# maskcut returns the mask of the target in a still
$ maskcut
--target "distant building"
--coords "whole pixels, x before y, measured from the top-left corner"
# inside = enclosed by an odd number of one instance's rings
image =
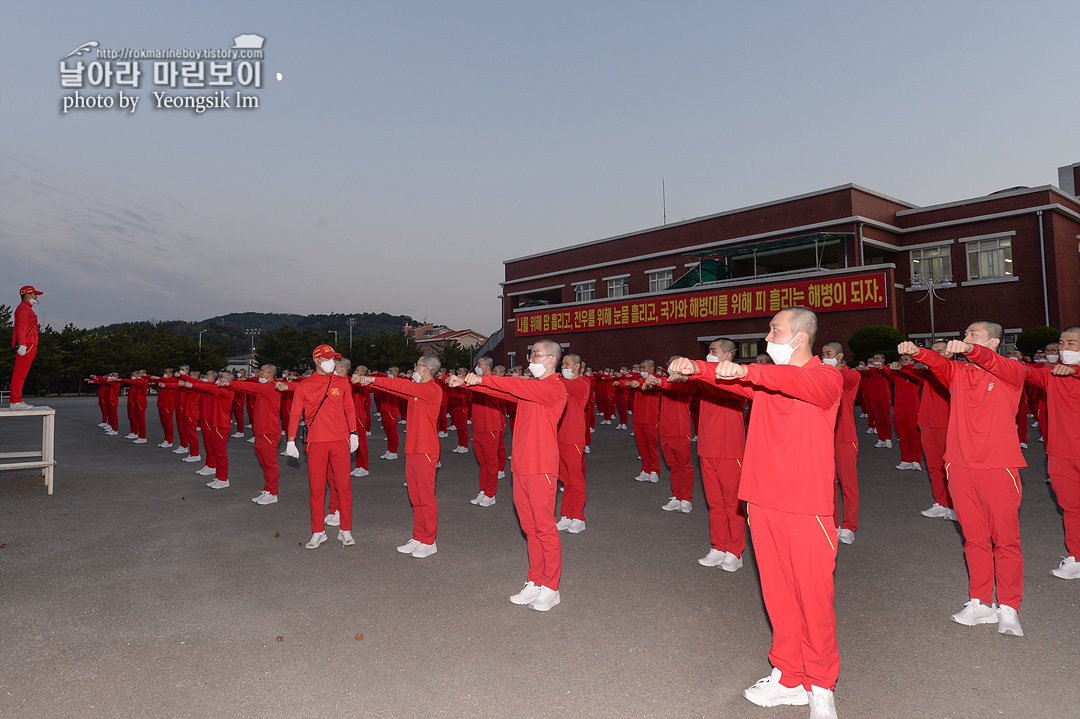
[[[239,370],[243,370],[250,373],[258,368],[250,353],[239,356],[227,358],[226,370],[235,373]]]
[[[648,356],[663,364],[673,353],[702,358],[712,340],[727,336],[736,342],[743,361],[763,351],[767,318],[786,305],[805,305],[819,313],[818,345],[831,338],[845,342],[854,330],[867,325],[889,325],[924,345],[935,337],[958,337],[970,321],[989,318],[1005,325],[1007,345],[1023,330],[1044,325],[1059,327],[1080,323],[1080,162],[1058,169],[1060,186],[1020,187],[922,208],[853,183],[505,261],[502,302],[504,339],[489,352],[499,362],[522,365],[533,340],[551,337],[595,367],[620,366]]]
[[[462,347],[468,349],[475,349],[487,343],[488,337],[470,329],[460,330],[448,330],[414,339],[425,355],[437,355],[450,341],[455,341]]]

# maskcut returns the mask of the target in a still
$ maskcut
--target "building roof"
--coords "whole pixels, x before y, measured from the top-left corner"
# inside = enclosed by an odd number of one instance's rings
[[[464,330],[452,330],[429,336],[413,339],[417,344],[421,344],[435,342],[447,342],[453,340],[460,340],[467,337],[474,337],[481,343],[486,342],[488,337],[469,329]]]

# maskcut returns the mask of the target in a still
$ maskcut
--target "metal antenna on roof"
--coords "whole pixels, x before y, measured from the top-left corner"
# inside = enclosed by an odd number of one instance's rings
[[[662,186],[663,208],[663,224],[666,225],[666,181],[664,177],[662,177]]]

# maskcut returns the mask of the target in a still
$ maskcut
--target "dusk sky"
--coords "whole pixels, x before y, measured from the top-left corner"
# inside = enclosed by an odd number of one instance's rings
[[[229,312],[390,312],[490,334],[499,327],[503,260],[661,225],[664,181],[669,223],[851,182],[920,205],[950,202],[1018,185],[1057,184],[1057,167],[1080,161],[1080,93],[1077,80],[1079,2],[696,2],[421,2],[5,2],[0,6],[0,302],[14,306],[24,283],[45,290],[37,314],[55,328],[152,319],[198,320]],[[82,88],[81,95],[138,95],[137,109],[77,109],[62,115],[61,60],[86,41],[107,49],[227,49],[244,32],[265,37],[259,109],[155,109],[153,91],[205,95],[211,90],[155,87],[151,60],[141,60],[142,79],[136,88]],[[91,53],[64,62],[99,60]]]

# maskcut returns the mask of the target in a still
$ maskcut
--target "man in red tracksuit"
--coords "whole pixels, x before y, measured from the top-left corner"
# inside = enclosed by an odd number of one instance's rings
[[[213,394],[199,392],[192,387],[188,387],[193,393],[193,398],[197,398],[199,409],[198,430],[202,432],[204,450],[203,454],[205,465],[196,472],[203,476],[216,476],[217,452],[211,448],[210,423],[215,412],[215,398]],[[202,384],[214,384],[217,380],[217,373],[211,370],[204,373],[200,380]]]
[[[442,402],[442,390],[434,379],[441,365],[437,356],[425,355],[418,360],[414,368],[411,380],[398,377],[363,377],[358,380],[363,386],[370,386],[386,394],[395,406],[397,398],[403,398],[409,405],[406,417],[405,469],[409,497],[413,510],[413,527],[411,539],[396,550],[417,558],[426,558],[437,552],[436,540],[438,521],[438,511],[435,489],[436,471],[441,451],[437,430],[438,416]]]
[[[614,411],[617,416],[618,422],[615,429],[627,430],[627,423],[629,418],[630,402],[630,390],[627,385],[620,381],[628,379],[630,375],[627,368],[623,367],[618,374],[615,375],[616,380],[611,383],[612,391],[612,401],[614,405]]]
[[[129,378],[121,379],[121,384],[127,385],[129,389],[126,402],[130,431],[126,438],[134,440],[135,444],[146,444],[146,423],[145,418],[148,401],[148,393],[149,381],[144,370],[138,370]]]
[[[520,524],[527,538],[529,565],[526,582],[521,591],[509,598],[512,603],[529,606],[537,611],[547,611],[560,603],[559,584],[561,576],[561,542],[554,518],[559,466],[557,427],[566,403],[566,387],[557,374],[561,364],[561,348],[558,342],[544,339],[532,344],[529,371],[534,378],[467,375],[464,379],[455,377],[450,380],[451,387],[466,384],[474,390],[507,400],[517,406],[513,453],[511,460],[514,502]]]
[[[255,452],[264,476],[264,486],[260,494],[251,500],[257,504],[266,505],[278,502],[279,470],[277,448],[280,441],[280,406],[282,393],[275,386],[276,365],[266,364],[261,367],[254,382],[248,381],[237,381],[228,385],[241,397],[255,397],[254,412],[251,416],[255,441]]]
[[[620,387],[633,394],[633,433],[641,459],[642,472],[634,479],[638,481],[659,482],[660,465],[658,425],[660,408],[660,393],[644,390],[644,383],[655,372],[655,363],[649,358],[641,363],[639,378],[622,380],[614,383],[617,391]]]
[[[702,373],[686,384],[701,399],[697,453],[699,457],[704,492],[709,511],[710,552],[699,560],[699,564],[710,567],[717,566],[728,572],[735,572],[744,565],[741,557],[745,547],[746,516],[738,496],[745,442],[744,413],[746,398],[729,392],[715,382],[712,376]],[[716,364],[722,361],[734,361],[736,349],[734,342],[725,338],[711,342],[706,362]]]
[[[893,363],[884,371],[894,383],[894,405],[893,409],[895,430],[900,444],[901,461],[895,469],[921,471],[922,450],[918,426],[918,413],[920,404],[919,391],[923,383],[900,371],[906,366],[915,364],[910,356],[902,355],[898,363]]]
[[[236,430],[232,435],[235,438],[243,438],[245,433],[244,410],[247,399],[245,395],[238,393],[234,393],[233,401],[233,405],[231,409],[232,420],[235,424]],[[245,370],[241,369],[236,372],[236,382],[245,382],[248,378]]]
[[[1071,326],[1061,332],[1059,344],[1060,363],[1036,369],[1029,369],[1027,375],[1028,383],[1043,390],[1046,401],[1046,419],[1049,431],[1045,433],[1047,469],[1058,505],[1063,509],[1065,544],[1068,554],[1050,574],[1065,579],[1080,579],[1080,461],[1080,346],[1080,326]]]
[[[949,417],[949,390],[943,382],[927,369],[918,369],[911,366],[903,366],[900,371],[909,377],[918,379],[922,385],[917,423],[920,429],[920,445],[925,458],[926,469],[930,479],[934,504],[920,513],[925,517],[956,520],[951,497],[948,490],[944,458]],[[951,354],[946,352],[946,342],[941,341],[933,344],[931,349],[947,359],[951,358]]]
[[[14,312],[13,321],[14,327],[11,346],[17,351],[11,381],[9,403],[9,410],[27,410],[33,406],[23,401],[22,391],[32,363],[36,356],[39,345],[39,333],[38,320],[33,308],[42,292],[31,285],[20,287],[20,302]]]
[[[340,505],[340,529],[338,537],[344,546],[356,545],[351,533],[352,507],[350,453],[358,448],[359,440],[356,431],[355,409],[350,380],[335,374],[336,360],[342,358],[330,345],[324,344],[313,349],[313,359],[316,366],[315,375],[293,385],[294,393],[287,433],[286,455],[299,459],[299,450],[295,443],[301,417],[305,419],[307,438],[305,449],[308,463],[310,517],[312,536],[305,548],[314,550],[326,541],[324,518],[326,488],[328,479],[334,483]]]
[[[843,383],[843,376],[811,354],[818,320],[811,310],[790,306],[773,317],[766,340],[774,365],[741,365],[730,361],[713,364],[680,359],[668,369],[688,376],[711,373],[727,388],[754,400],[754,410],[751,415],[739,495],[746,503],[764,600],[773,629],[773,642],[769,657],[774,668],[771,674],[743,692],[748,700],[761,706],[812,704],[811,717],[836,717],[833,691],[839,671],[833,582],[836,554],[836,535],[832,522],[835,473],[833,436]]]
[[[591,388],[589,379],[582,376],[582,365],[580,355],[569,354],[562,357],[560,378],[566,388],[567,398],[557,429],[557,438],[560,458],[559,477],[563,484],[564,491],[559,520],[556,524],[556,530],[576,534],[585,530],[584,508],[586,500],[586,463],[585,454],[587,429],[586,418],[586,409]]]
[[[658,433],[662,452],[670,470],[670,486],[672,494],[661,510],[688,513],[692,510],[693,487],[695,476],[692,461],[692,445],[693,429],[690,409],[691,393],[683,382],[673,383],[668,379],[653,375],[645,380],[645,388],[655,387],[654,392],[660,392],[661,398],[658,419]],[[673,356],[672,361],[682,356]]]
[[[996,353],[1004,335],[1001,324],[980,320],[967,327],[964,340],[949,340],[945,350],[966,356],[968,363],[947,361],[937,353],[906,341],[898,346],[899,354],[909,354],[924,364],[950,388],[950,416],[945,455],[949,489],[964,536],[969,580],[969,599],[963,610],[951,616],[956,622],[970,626],[997,622],[1000,634],[1024,635],[1017,617],[1023,591],[1023,565],[1018,516],[1022,492],[1019,468],[1026,466],[1013,422],[1026,377],[1025,367]],[[994,609],[995,585],[998,605]]]
[[[862,395],[867,404],[868,412],[878,435],[878,440],[874,447],[883,448],[892,448],[892,406],[891,379],[884,371],[884,354],[874,354],[863,373]]]
[[[457,445],[451,452],[458,453],[468,453],[469,431],[468,418],[470,397],[468,392],[463,388],[451,388],[448,397],[448,406],[450,414],[450,424],[456,429]],[[456,374],[460,377],[464,377],[466,372],[463,368],[459,368]]]
[[[163,430],[164,440],[158,447],[163,448],[172,448],[174,440],[174,427],[173,416],[176,410],[176,390],[174,386],[167,386],[159,381],[164,378],[172,378],[175,373],[174,368],[166,368],[163,372],[163,377],[152,376],[149,381],[158,387],[156,403],[160,422]]]
[[[504,436],[506,420],[505,403],[498,398],[478,393],[474,393],[471,397],[473,416],[473,445],[479,468],[479,493],[470,503],[484,507],[494,505],[498,484],[498,476],[504,465],[504,459],[500,460],[505,449],[505,440]],[[478,359],[476,367],[478,376],[494,374],[494,367],[492,359],[486,356]],[[452,389],[447,391],[463,391]]]
[[[836,475],[838,479],[837,500],[834,506],[834,524],[837,528],[838,539],[847,544],[853,543],[858,526],[859,491],[857,466],[858,452],[858,436],[854,420],[854,403],[860,387],[861,377],[859,372],[846,366],[844,362],[843,345],[837,341],[830,341],[823,345],[821,356],[822,363],[835,367],[840,371],[843,379],[842,396],[834,428],[834,459]],[[841,520],[840,502],[842,498],[843,516]]]
[[[398,424],[400,416],[400,406],[396,397],[388,395],[382,392],[376,392],[375,397],[381,421],[387,440],[387,450],[380,458],[390,460],[396,460],[398,456],[399,442],[399,435]],[[387,372],[386,377],[395,379],[399,377],[399,367],[390,367]]]
[[[222,372],[219,376],[216,372],[208,371],[201,382],[186,382],[181,385],[210,398],[200,410],[203,427],[203,440],[206,447],[207,468],[198,473],[215,478],[206,485],[213,489],[221,489],[229,487],[229,464],[227,450],[232,418],[233,401],[235,394],[234,390],[230,385],[236,377],[230,372]]]
[[[368,370],[366,366],[360,365],[355,369],[351,378],[353,393],[353,399],[357,417],[357,431],[359,443],[355,459],[355,469],[350,473],[354,477],[369,476],[369,455],[367,437],[370,433],[370,411],[371,391],[370,387],[365,387],[359,384],[359,378],[367,376]]]
[[[107,416],[107,424],[104,431],[108,435],[117,435],[119,426],[118,417],[119,393],[121,385],[118,373],[114,372],[106,376],[91,375],[89,381],[99,385],[104,395],[104,403]]]

